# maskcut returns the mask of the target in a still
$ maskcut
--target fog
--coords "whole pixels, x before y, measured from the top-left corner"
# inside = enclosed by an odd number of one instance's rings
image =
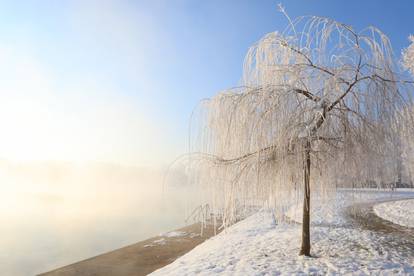
[[[0,248],[0,271],[2,275],[31,275],[49,270],[102,253],[148,238],[184,225],[186,206],[185,196],[182,191],[183,175],[175,177],[174,188],[163,189],[164,169],[154,169],[129,167],[106,164],[79,164],[51,162],[15,163],[0,161]]]

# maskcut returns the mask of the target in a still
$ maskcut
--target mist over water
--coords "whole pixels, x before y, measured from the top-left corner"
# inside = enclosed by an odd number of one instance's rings
[[[0,275],[31,275],[43,272],[137,242],[184,225],[186,206],[180,178],[173,188],[169,187],[167,195],[163,190],[163,178],[165,170],[159,169],[148,169],[100,164],[77,165],[66,163],[47,163],[15,164],[7,162],[0,162]]]

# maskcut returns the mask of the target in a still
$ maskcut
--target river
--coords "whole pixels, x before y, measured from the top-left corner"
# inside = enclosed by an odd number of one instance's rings
[[[70,164],[6,164],[3,161],[0,165],[0,275],[31,275],[43,272],[137,242],[184,225],[186,206],[183,193],[176,189],[168,189],[167,194],[163,188],[161,171],[101,164],[90,166],[74,166]]]

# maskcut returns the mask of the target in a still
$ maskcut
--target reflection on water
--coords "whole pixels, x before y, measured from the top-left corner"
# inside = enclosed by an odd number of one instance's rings
[[[168,200],[162,192],[162,174],[158,171],[103,165],[75,166],[68,164],[39,164],[19,165],[2,162],[0,168],[0,275],[31,275],[49,270],[136,242],[141,240],[178,227],[184,224],[185,201],[179,191],[168,193]]]

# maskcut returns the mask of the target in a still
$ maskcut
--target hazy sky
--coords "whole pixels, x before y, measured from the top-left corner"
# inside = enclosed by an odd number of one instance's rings
[[[294,1],[245,1],[157,0],[149,1],[38,1],[0,1],[0,158],[19,160],[61,160],[84,161],[90,160],[142,165],[166,164],[185,151],[188,121],[191,111],[200,99],[214,95],[217,91],[237,85],[240,78],[243,59],[248,47],[267,32],[284,29],[287,20],[277,11],[277,3],[282,2],[291,17],[310,14],[328,16],[354,26],[358,30],[369,25],[375,25],[389,35],[397,57],[408,44],[407,36],[414,32],[413,1],[314,1],[310,0]]]

